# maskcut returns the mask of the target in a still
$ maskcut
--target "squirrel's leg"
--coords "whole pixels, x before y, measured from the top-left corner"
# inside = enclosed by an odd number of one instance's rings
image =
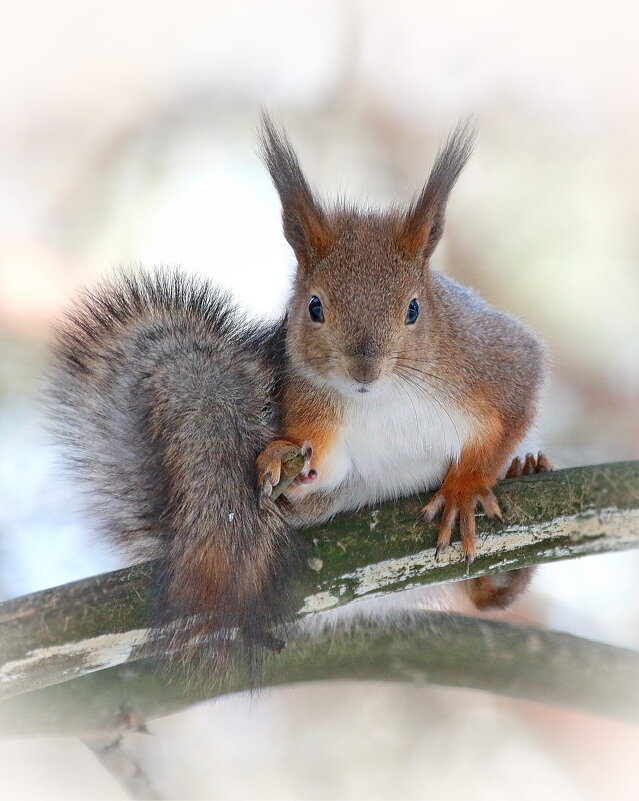
[[[472,602],[478,609],[505,608],[517,598],[527,587],[536,568],[531,566],[501,573],[482,576],[463,582],[463,586]],[[516,456],[509,467],[505,477],[511,478],[543,472],[551,471],[553,466],[549,459],[540,451],[535,457],[531,452],[522,458]]]
[[[339,423],[339,413],[333,407],[329,398],[320,397],[316,391],[303,386],[302,381],[285,387],[282,405],[284,410],[284,414],[280,436],[268,443],[257,459],[256,465],[258,486],[269,496],[280,480],[282,462],[301,452],[305,457],[304,467],[291,486],[289,491],[293,491],[301,485],[310,484],[316,480],[323,461],[335,437]],[[311,391],[315,394],[316,404],[310,408],[308,398]]]
[[[501,518],[500,508],[492,489],[496,483],[499,469],[503,460],[502,449],[490,455],[485,447],[469,444],[463,448],[459,460],[451,465],[440,488],[432,497],[428,504],[421,509],[419,516],[421,520],[430,522],[441,512],[437,549],[437,555],[449,545],[454,525],[458,519],[462,544],[462,552],[468,564],[474,560],[476,549],[475,511],[477,504],[481,504],[487,517]]]
[[[505,448],[497,448],[496,455],[488,456],[486,449],[475,445],[468,445],[463,449],[459,460],[450,467],[440,488],[420,512],[419,518],[429,523],[442,511],[437,546],[438,554],[449,545],[453,528],[458,518],[462,545],[462,551],[468,563],[472,563],[475,556],[475,510],[478,503],[489,518],[501,518],[500,508],[492,489],[496,484]],[[523,460],[515,457],[506,474],[506,478],[552,470],[552,464],[541,451],[536,457],[529,452]]]

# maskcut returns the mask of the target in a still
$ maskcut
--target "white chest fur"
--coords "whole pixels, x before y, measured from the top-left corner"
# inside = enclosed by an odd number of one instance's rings
[[[348,492],[340,495],[345,499],[341,511],[438,487],[452,460],[458,458],[470,428],[470,420],[449,401],[434,395],[430,397],[407,386],[405,390],[391,386],[384,392],[348,401],[339,434],[319,466],[317,480],[304,488],[304,494],[320,491],[329,491],[348,483]]]

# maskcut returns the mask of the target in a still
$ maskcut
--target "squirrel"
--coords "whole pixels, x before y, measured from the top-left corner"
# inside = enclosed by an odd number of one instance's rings
[[[254,667],[264,651],[283,645],[272,633],[295,612],[291,583],[300,552],[296,530],[350,509],[428,490],[435,492],[418,516],[429,522],[440,515],[437,552],[447,547],[458,521],[464,559],[470,564],[476,554],[475,511],[478,504],[489,517],[501,517],[493,490],[498,478],[552,469],[545,455],[515,456],[534,420],[545,357],[540,340],[517,320],[488,306],[478,295],[431,268],[429,261],[443,233],[447,200],[472,151],[474,135],[467,125],[458,125],[439,152],[422,191],[405,210],[373,211],[342,205],[327,209],[312,192],[288,137],[264,113],[261,128],[262,155],[282,204],[283,230],[298,262],[293,289],[283,320],[272,324],[248,322],[219,288],[174,271],[125,275],[85,293],[57,326],[51,392],[56,429],[75,470],[88,486],[90,507],[103,529],[137,556],[154,557],[153,600],[154,624],[169,632],[175,652],[185,648],[185,618],[214,643],[206,652],[206,662],[223,671],[236,646]],[[531,573],[529,568],[463,581],[469,597],[478,609],[506,606],[525,588]],[[299,455],[301,471],[275,500],[284,462]]]

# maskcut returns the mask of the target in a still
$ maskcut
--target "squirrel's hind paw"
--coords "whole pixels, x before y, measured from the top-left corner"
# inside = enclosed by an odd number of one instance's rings
[[[507,479],[544,472],[553,471],[553,465],[546,455],[539,451],[536,457],[533,453],[527,453],[523,459],[519,457],[515,457],[506,473],[505,478]]]

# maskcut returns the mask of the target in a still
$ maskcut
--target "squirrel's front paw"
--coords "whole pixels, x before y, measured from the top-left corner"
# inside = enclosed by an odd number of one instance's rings
[[[265,495],[275,498],[295,480],[299,479],[303,482],[310,474],[309,467],[312,454],[310,443],[304,442],[301,447],[289,442],[281,440],[274,440],[268,444],[264,450],[257,458],[256,465],[258,485]]]
[[[478,503],[482,506],[487,517],[501,519],[501,511],[497,500],[490,487],[471,489],[460,489],[456,491],[443,487],[434,494],[428,504],[422,508],[418,516],[421,521],[430,522],[442,511],[436,549],[436,558],[449,545],[453,528],[458,518],[462,548],[462,552],[469,567],[476,555],[476,539],[475,510]]]

